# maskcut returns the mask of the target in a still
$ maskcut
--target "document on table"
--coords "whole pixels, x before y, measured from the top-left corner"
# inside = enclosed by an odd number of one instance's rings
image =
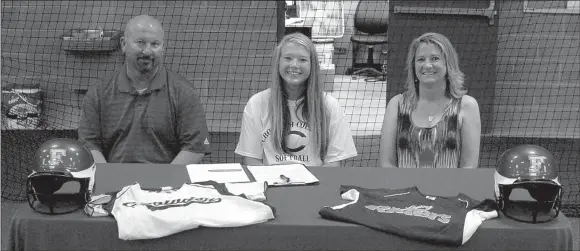
[[[211,180],[221,183],[244,182],[251,182],[242,167],[239,163],[225,163],[223,164],[191,164],[186,166],[191,182],[199,182]]]
[[[320,182],[304,165],[300,164],[286,164],[284,165],[260,166],[247,166],[248,169],[252,174],[256,181],[263,182],[267,182],[268,186],[277,186],[300,185],[314,184]]]

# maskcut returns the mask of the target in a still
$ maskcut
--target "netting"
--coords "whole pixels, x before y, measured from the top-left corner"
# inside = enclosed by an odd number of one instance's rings
[[[240,162],[241,158],[233,153],[238,140],[243,108],[250,96],[267,88],[272,51],[281,33],[300,31],[312,37],[316,44],[325,80],[324,89],[339,100],[349,120],[359,155],[344,162],[344,167],[378,166],[380,132],[386,105],[389,99],[404,90],[406,53],[412,39],[428,31],[441,33],[449,38],[458,52],[461,70],[466,74],[468,93],[479,102],[482,121],[482,131],[479,167],[493,168],[502,152],[515,145],[529,143],[543,146],[555,155],[565,193],[563,197],[567,215],[578,217],[580,208],[580,6],[577,1],[462,1],[397,1],[74,1],[2,1],[2,56],[2,199],[24,200],[24,181],[29,172],[34,151],[44,140],[57,137],[76,138],[82,98],[87,89],[112,73],[123,64],[123,56],[118,44],[125,24],[132,16],[148,14],[160,20],[165,30],[166,38],[165,66],[187,78],[198,88],[204,106],[214,152],[204,159],[205,163]],[[373,28],[377,34],[369,34],[377,42],[371,45],[360,38]]]

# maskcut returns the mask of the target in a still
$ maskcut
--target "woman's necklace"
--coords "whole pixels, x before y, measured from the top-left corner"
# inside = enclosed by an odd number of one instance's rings
[[[446,105],[441,106],[434,112],[429,114],[428,119],[429,122],[432,122],[433,121],[436,114],[439,113],[440,110],[447,106],[447,103],[444,104]]]

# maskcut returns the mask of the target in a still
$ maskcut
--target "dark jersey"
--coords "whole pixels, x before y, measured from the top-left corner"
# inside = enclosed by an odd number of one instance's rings
[[[486,200],[484,204],[461,193],[453,197],[432,196],[421,193],[416,186],[402,189],[370,189],[353,186],[342,185],[341,190],[341,197],[352,202],[331,207],[324,207],[318,212],[322,217],[327,219],[358,224],[388,233],[393,234],[411,239],[433,243],[460,246],[469,239],[484,220],[497,217],[497,212],[493,209],[491,200]]]

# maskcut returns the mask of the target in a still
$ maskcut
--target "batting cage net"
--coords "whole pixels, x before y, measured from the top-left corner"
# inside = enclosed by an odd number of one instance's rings
[[[284,33],[301,32],[311,37],[315,44],[322,70],[324,90],[339,100],[350,123],[359,155],[342,163],[346,167],[379,166],[379,144],[386,105],[391,98],[404,91],[407,75],[406,58],[411,40],[427,32],[436,32],[447,36],[457,51],[468,94],[477,100],[481,116],[480,168],[494,168],[500,155],[506,150],[519,144],[537,144],[547,149],[555,156],[564,190],[563,200],[566,215],[578,217],[580,204],[580,1],[463,0],[437,1],[187,1],[2,1],[1,45],[2,123],[2,199],[23,201],[26,176],[30,173],[34,152],[43,141],[56,137],[76,138],[83,97],[89,88],[110,76],[123,65],[124,56],[120,46],[126,23],[131,17],[146,13],[160,20],[165,31],[165,66],[184,76],[196,87],[203,103],[214,149],[212,154],[204,158],[205,163],[241,162],[241,157],[234,154],[240,130],[243,108],[251,95],[268,88],[273,48]]]

